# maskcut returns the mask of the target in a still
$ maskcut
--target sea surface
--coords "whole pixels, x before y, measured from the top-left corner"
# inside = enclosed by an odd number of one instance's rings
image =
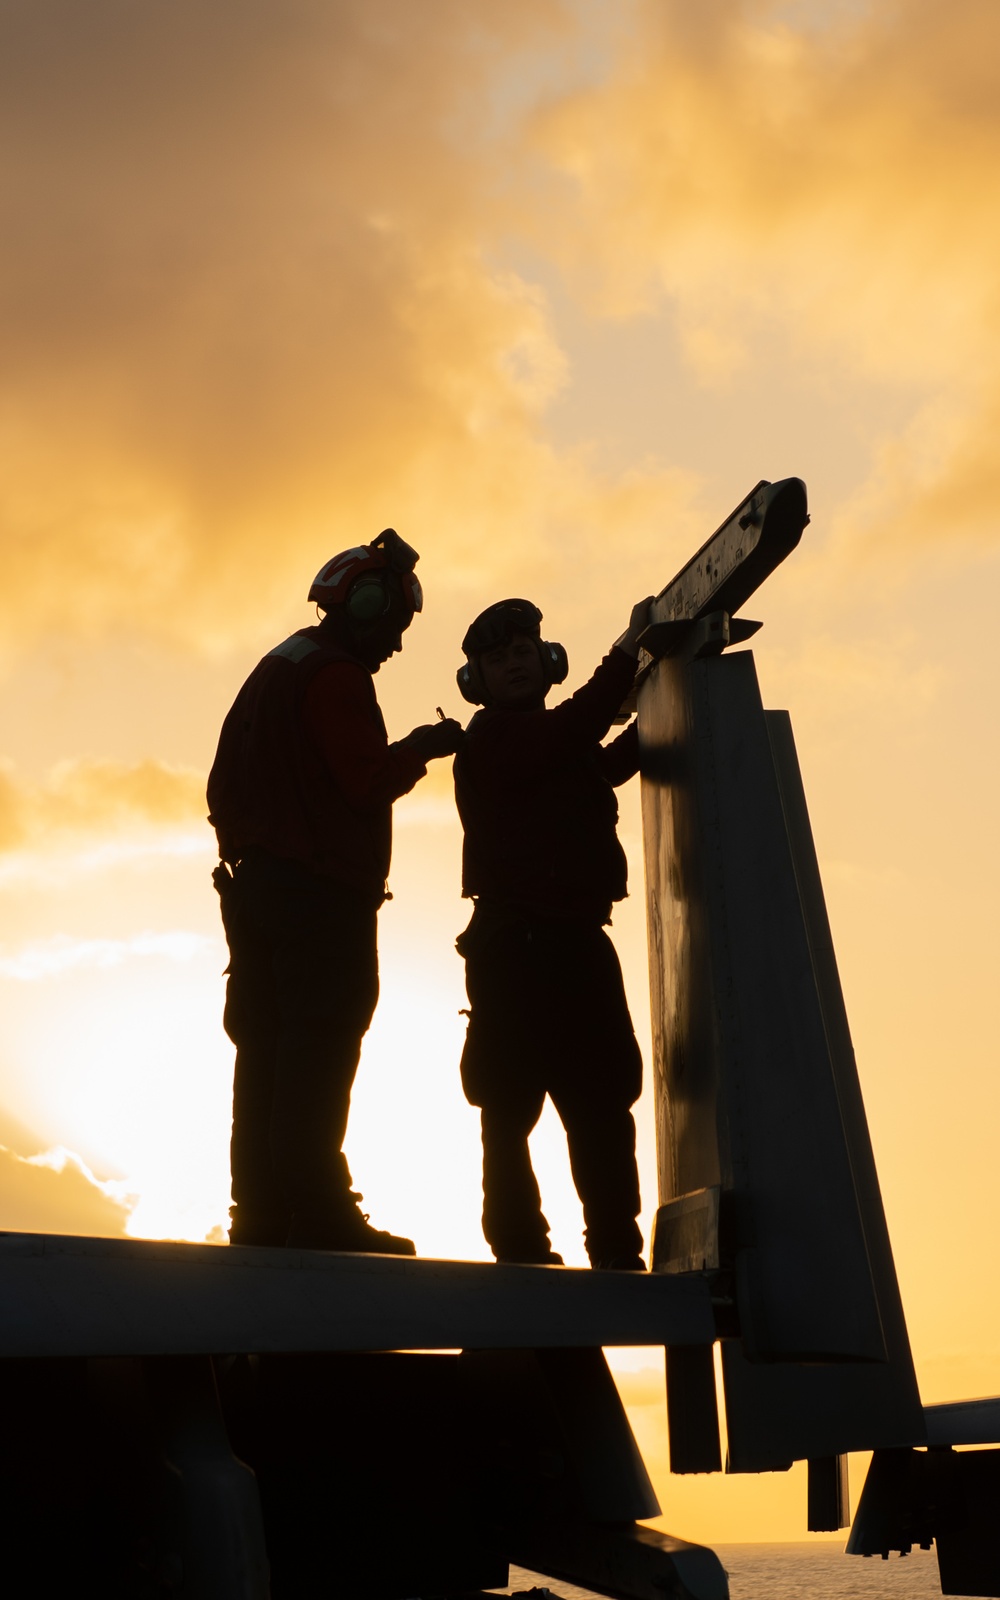
[[[914,1550],[909,1557],[892,1556],[889,1560],[845,1556],[841,1546],[832,1543],[716,1544],[715,1550],[728,1574],[731,1600],[850,1600],[937,1600],[941,1594],[936,1553]],[[523,1594],[533,1588],[546,1589],[563,1600],[591,1600],[591,1592],[511,1566],[509,1588],[498,1592],[510,1595]]]

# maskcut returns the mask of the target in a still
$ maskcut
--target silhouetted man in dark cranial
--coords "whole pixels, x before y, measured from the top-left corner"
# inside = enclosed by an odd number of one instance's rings
[[[360,1210],[342,1147],[361,1046],[378,998],[376,920],[390,863],[392,803],[424,775],[428,760],[454,753],[462,730],[454,720],[421,727],[390,745],[371,679],[402,646],[402,636],[423,604],[414,551],[390,528],[371,543],[338,554],[320,571],[308,595],[325,613],[319,625],[301,629],[266,655],[246,681],[225,721],[208,786],[210,818],[217,832],[221,862],[215,873],[231,955],[224,1024],[237,1048],[233,1096],[231,1242],[413,1255],[413,1241],[373,1228]]]
[[[642,1068],[616,953],[604,929],[627,887],[626,861],[616,833],[618,811],[614,789],[639,769],[635,723],[609,745],[601,744],[634,681],[639,636],[646,623],[649,600],[634,607],[627,630],[582,689],[551,711],[544,706],[549,689],[568,674],[565,650],[540,638],[541,613],[530,602],[514,599],[491,606],[474,621],[462,644],[468,662],[457,674],[464,698],[483,707],[470,723],[455,760],[456,799],[464,827],[463,894],[476,902],[472,919],[457,945],[465,960],[470,1013],[461,1071],[466,1098],[482,1110],[484,1234],[497,1260],[562,1263],[552,1249],[527,1144],[549,1094],[566,1129],[573,1178],[584,1209],[586,1250],[594,1267],[643,1270],[633,1105],[640,1093]]]

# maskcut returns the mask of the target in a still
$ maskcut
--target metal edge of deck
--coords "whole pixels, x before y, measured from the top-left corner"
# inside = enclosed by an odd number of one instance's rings
[[[970,1447],[982,1445],[989,1446],[1000,1444],[1000,1397],[984,1398],[928,1405],[923,1408],[928,1446],[932,1448]]]
[[[285,1250],[41,1235],[0,1235],[0,1358],[132,1356],[201,1353],[710,1344],[716,1336],[710,1286],[704,1278]]]

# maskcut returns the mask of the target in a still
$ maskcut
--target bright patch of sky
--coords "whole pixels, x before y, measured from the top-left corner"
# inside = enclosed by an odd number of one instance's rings
[[[80,968],[106,969],[119,966],[132,958],[162,957],[174,962],[188,962],[212,947],[214,942],[200,934],[182,930],[170,932],[143,932],[126,939],[99,939],[76,940],[57,934],[46,940],[26,945],[14,951],[0,950],[0,977],[30,982]]]

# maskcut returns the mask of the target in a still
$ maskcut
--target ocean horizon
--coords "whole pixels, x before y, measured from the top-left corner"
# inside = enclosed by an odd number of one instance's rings
[[[941,1594],[936,1552],[915,1550],[908,1557],[892,1556],[887,1560],[844,1555],[841,1544],[792,1542],[723,1544],[713,1546],[729,1576],[730,1600],[883,1600],[936,1600]],[[514,1595],[536,1588],[547,1589],[561,1600],[592,1600],[592,1591],[511,1566],[509,1587],[496,1593]]]

